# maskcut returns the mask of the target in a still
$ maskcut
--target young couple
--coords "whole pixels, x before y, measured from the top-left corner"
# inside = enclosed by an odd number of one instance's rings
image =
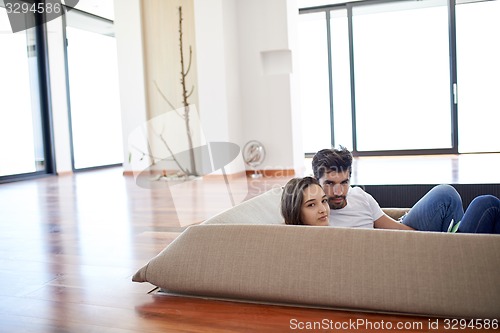
[[[500,233],[500,201],[497,197],[490,195],[477,196],[471,203],[464,214],[461,197],[453,187],[448,185],[439,185],[430,190],[424,197],[419,200],[409,212],[398,221],[391,218],[384,213],[373,197],[358,187],[350,188],[350,181],[352,166],[352,154],[345,148],[338,149],[324,149],[315,154],[312,163],[314,177],[296,178],[289,181],[284,188],[281,200],[281,211],[286,224],[367,228],[375,228],[445,232],[450,231],[465,233]]]

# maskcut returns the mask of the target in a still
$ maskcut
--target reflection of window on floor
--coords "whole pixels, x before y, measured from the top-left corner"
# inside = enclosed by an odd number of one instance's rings
[[[2,51],[0,53],[0,90],[1,94],[0,103],[0,176],[13,175],[45,171],[45,160],[42,133],[41,116],[38,85],[37,59],[35,51],[35,28],[13,34],[5,8],[0,8],[0,43]]]
[[[492,80],[500,75],[500,46],[496,42],[500,29],[500,24],[496,18],[500,13],[500,1],[456,1],[456,39],[457,69],[458,105],[453,104],[450,56],[450,44],[447,0],[424,0],[419,2],[411,1],[361,2],[321,9],[301,11],[299,27],[301,110],[302,114],[305,152],[310,154],[324,147],[343,145],[358,152],[383,151],[388,152],[409,150],[425,152],[473,152],[500,151],[500,140],[495,140],[494,135],[500,116],[494,97],[500,89],[500,83]],[[349,49],[349,24],[348,17],[351,13],[352,33],[352,55]],[[452,122],[453,115],[458,109],[458,122]],[[453,133],[458,133],[458,143],[453,141]],[[327,71],[331,72],[330,81],[324,76]]]
[[[73,15],[67,15],[68,19],[67,35],[68,43],[68,70],[70,93],[74,168],[77,169],[108,165],[119,164],[123,162],[123,152],[120,109],[119,104],[118,76],[115,37],[89,31],[80,23],[91,19],[87,16],[80,14],[79,20],[72,20]],[[71,24],[76,21],[78,28]],[[94,27],[89,22],[89,27]]]

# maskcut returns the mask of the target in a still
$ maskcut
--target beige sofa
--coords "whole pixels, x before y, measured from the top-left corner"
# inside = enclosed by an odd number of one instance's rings
[[[281,189],[276,188],[209,219],[202,224],[190,227],[172,243],[133,276],[133,281],[151,283],[170,293],[229,299],[331,308],[467,318],[500,318],[500,235],[453,234],[405,231],[353,229],[325,227],[285,226],[279,212]]]

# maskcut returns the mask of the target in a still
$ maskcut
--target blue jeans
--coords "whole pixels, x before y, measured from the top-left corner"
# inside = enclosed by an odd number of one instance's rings
[[[455,188],[449,185],[438,185],[433,188],[413,206],[407,215],[403,216],[402,223],[411,227],[417,230],[426,231],[446,232],[447,231],[452,219],[456,222],[462,220],[464,213],[462,204],[462,200]]]
[[[456,223],[461,220],[458,232],[467,233],[500,233],[500,200],[494,196],[488,195],[478,196],[473,200],[464,215],[461,197],[455,189],[449,185],[438,185],[432,189],[423,197],[417,202],[407,215],[403,217],[401,222],[417,230],[428,231],[446,232],[452,220]]]
[[[497,197],[490,195],[483,195],[477,197],[472,201],[467,209],[459,227],[458,232],[469,233],[493,233],[500,234],[500,201]]]

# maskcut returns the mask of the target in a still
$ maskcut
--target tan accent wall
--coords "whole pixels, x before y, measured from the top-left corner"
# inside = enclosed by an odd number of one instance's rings
[[[148,125],[147,130],[149,155],[159,158],[164,158],[190,149],[185,123],[183,119],[184,113],[183,106],[183,88],[181,82],[181,64],[179,18],[179,7],[182,7],[182,46],[184,66],[184,71],[189,70],[186,80],[186,88],[188,95],[193,87],[194,89],[188,100],[190,107],[189,115],[193,147],[200,146],[204,140],[198,113],[198,91],[194,20],[194,7],[193,0],[178,1],[166,0],[142,0],[141,5],[143,32],[146,101]],[[174,162],[167,164],[167,169],[178,169]],[[184,162],[182,167],[191,169],[191,163]],[[192,52],[190,57],[190,47]]]
[[[191,69],[187,78],[187,90],[189,91],[194,84],[195,89],[189,100],[190,104],[198,105],[197,89],[197,77],[194,21],[193,0],[180,1],[164,0],[143,0],[141,4],[143,20],[144,55],[148,113],[148,119],[172,110],[162,98],[155,86],[155,81],[170,102],[177,108],[182,107],[182,88],[180,82],[181,74],[179,39],[179,6],[182,6],[183,20],[183,46],[184,58],[186,69],[189,61],[189,46],[192,47],[193,52]]]

